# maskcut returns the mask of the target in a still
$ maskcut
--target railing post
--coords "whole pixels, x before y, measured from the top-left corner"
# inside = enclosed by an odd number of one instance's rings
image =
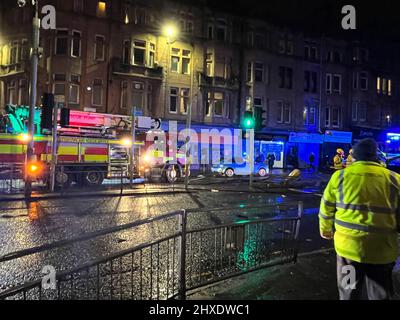
[[[299,247],[299,234],[301,221],[303,214],[303,202],[299,201],[301,202],[298,202],[298,210],[296,224],[295,234],[294,238],[295,242],[294,263],[298,263],[297,262]]]
[[[179,216],[179,220],[180,236],[181,234],[178,251],[179,265],[179,278],[178,282],[179,286],[178,296],[180,300],[186,300],[186,242],[187,220],[187,214],[186,210],[182,210]]]
[[[124,194],[123,193],[123,167],[121,164],[120,169],[121,167],[120,178],[120,195]]]

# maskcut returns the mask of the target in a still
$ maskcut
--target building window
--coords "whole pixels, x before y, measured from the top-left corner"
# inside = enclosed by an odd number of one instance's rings
[[[102,106],[103,104],[103,81],[100,79],[95,79],[93,83],[92,98],[92,104],[95,106]]]
[[[127,109],[128,107],[128,82],[126,81],[121,81],[121,90],[120,107],[122,109]]]
[[[253,48],[254,46],[254,32],[248,32],[247,35],[247,45],[249,48]]]
[[[83,5],[84,0],[74,0],[73,5],[73,11],[79,13],[83,11],[83,9],[84,3]]]
[[[8,90],[8,104],[15,104],[17,103],[16,94],[16,85],[15,81],[10,81],[12,82],[9,82],[7,90]]]
[[[216,56],[214,70],[214,75],[215,77],[224,78],[226,77],[225,69],[226,65],[225,62],[225,58],[220,56]]]
[[[340,127],[340,108],[336,107],[332,107],[332,118],[331,125],[336,128]]]
[[[131,45],[131,41],[129,40],[124,40],[123,45],[123,51],[122,60],[123,64],[130,64],[130,59]]]
[[[313,106],[305,106],[303,112],[303,121],[305,126],[314,126],[316,123],[316,108]]]
[[[13,42],[12,42],[10,50],[10,65],[14,65],[14,64],[18,63],[18,43],[19,42],[15,41]]]
[[[264,80],[264,64],[262,63],[257,63],[257,61],[254,65],[254,76],[255,82],[263,82]]]
[[[339,128],[340,126],[340,117],[341,119],[340,112],[340,107],[326,107],[325,112],[325,126],[328,127]]]
[[[66,86],[65,84],[66,78],[65,74],[54,74],[53,78],[54,80],[53,88],[53,92],[55,96],[59,96],[60,99],[64,99],[65,97]]]
[[[252,62],[248,62],[247,69],[247,81],[248,83],[252,83],[253,81],[253,64]]]
[[[304,90],[305,92],[309,92],[316,93],[317,91],[317,72],[305,71],[305,75]]]
[[[99,1],[97,4],[96,12],[96,16],[100,18],[105,18],[106,16],[107,6],[106,2],[102,1]]]
[[[149,46],[149,55],[148,66],[152,68],[154,67],[155,63],[155,50],[156,48],[154,43],[150,43]]]
[[[60,29],[56,31],[56,35],[55,52],[56,55],[66,55],[68,51],[68,30],[60,30]]]
[[[142,66],[145,65],[146,47],[146,42],[144,41],[138,40],[134,40],[133,43],[133,64]]]
[[[278,113],[277,122],[280,123],[290,124],[291,122],[291,107],[289,103],[285,103],[281,101],[278,101]]]
[[[72,57],[80,57],[81,55],[81,32],[77,31],[73,31],[72,34],[71,54]]]
[[[325,125],[326,127],[330,127],[331,114],[331,110],[330,107],[326,107],[325,110]]]
[[[377,93],[379,94],[391,96],[393,95],[393,81],[390,79],[385,78],[381,77],[378,77],[377,80]]]
[[[359,102],[353,101],[352,104],[352,120],[353,122],[357,122],[358,120],[358,112]]]
[[[214,115],[217,116],[223,116],[224,110],[224,94],[221,92],[215,92],[214,95]]]
[[[207,30],[207,36],[208,40],[213,40],[214,36],[214,26],[211,24],[209,24]]]
[[[176,73],[189,74],[190,74],[190,66],[191,52],[192,51],[183,49],[183,50],[176,48],[172,48],[171,53],[171,71]],[[181,63],[182,60],[182,65]]]
[[[27,60],[29,57],[29,51],[28,40],[26,39],[22,39],[21,43],[20,58],[21,61]]]
[[[132,102],[132,105],[138,109],[141,110],[143,110],[144,100],[144,91],[145,87],[143,83],[139,82],[133,82]]]
[[[213,75],[213,53],[207,52],[206,57],[206,74],[208,77],[212,77]]]
[[[214,116],[221,117],[223,116],[225,111],[224,94],[223,92],[208,92],[208,94],[206,102],[206,116],[210,116],[214,113]]]
[[[292,89],[293,85],[293,69],[291,68],[283,67],[279,67],[279,77],[280,79],[279,84],[279,88],[281,88]]]
[[[222,20],[219,20],[216,29],[216,39],[219,41],[226,41],[227,39],[227,29],[226,22]]]
[[[18,94],[18,104],[21,105],[27,105],[28,103],[28,90],[27,81],[26,79],[22,79],[19,81]]]
[[[171,71],[174,72],[179,73],[180,55],[181,50],[177,48],[172,48],[171,53]]]
[[[353,74],[353,89],[356,90],[358,89],[358,74],[359,73],[355,72]]]
[[[368,91],[368,76],[367,72],[362,72],[360,73],[359,74],[359,78],[360,90],[366,91],[367,89]]]
[[[365,102],[361,102],[360,104],[359,102],[359,119],[361,122],[365,122],[367,119],[367,104]]]
[[[170,91],[170,101],[169,112],[172,113],[177,113],[178,99],[178,95],[179,89],[177,88],[171,88]]]
[[[181,89],[180,92],[181,103],[180,104],[180,112],[183,114],[187,114],[188,109],[189,105],[189,94],[190,90],[185,88],[186,89]]]
[[[71,83],[69,89],[69,103],[72,104],[79,104],[79,94],[80,86],[77,84]]]
[[[105,55],[105,37],[100,35],[96,35],[95,38],[95,55],[94,60],[97,61],[104,61]]]
[[[191,52],[188,50],[182,50],[182,73],[188,75],[190,74],[190,60]]]
[[[338,74],[326,74],[326,93],[329,94],[335,93],[340,94],[341,94],[342,86],[342,76]]]
[[[318,51],[317,47],[308,45],[306,45],[305,48],[304,52],[304,56],[306,60],[316,61],[318,58]]]
[[[388,95],[391,96],[392,96],[392,80],[390,79],[388,79]]]

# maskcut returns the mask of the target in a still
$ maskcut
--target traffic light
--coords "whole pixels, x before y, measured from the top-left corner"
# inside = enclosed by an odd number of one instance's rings
[[[255,123],[254,116],[253,118],[253,113],[250,111],[246,111],[243,118],[242,125],[244,129],[254,129]]]
[[[54,100],[54,95],[49,93],[44,93],[43,97],[42,98],[42,102],[41,123],[41,127],[42,131],[43,129],[52,130],[53,124],[53,120]]]
[[[62,108],[61,110],[60,119],[60,125],[61,127],[65,127],[69,126],[70,120],[70,109],[66,108]]]
[[[265,125],[266,118],[264,118],[265,110],[264,111],[262,107],[255,107],[254,111],[255,125],[255,130],[259,132],[260,130],[261,132]]]

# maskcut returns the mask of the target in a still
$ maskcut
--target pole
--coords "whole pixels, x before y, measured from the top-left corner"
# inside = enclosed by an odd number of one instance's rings
[[[186,148],[187,148],[186,152],[185,163],[185,188],[187,191],[188,187],[189,180],[190,166],[190,137],[191,124],[192,106],[192,102],[190,102],[188,108],[187,115],[187,119],[186,126],[188,131],[187,144]]]
[[[250,165],[250,172],[249,187],[252,188],[253,186],[253,180],[254,162],[254,149],[255,131],[254,129],[250,129],[250,137],[249,141],[250,145],[250,153],[249,157],[250,157],[249,161]],[[254,114],[254,111],[253,112]]]
[[[132,107],[131,124],[131,140],[132,140],[130,156],[130,182],[132,186],[133,180],[133,172],[135,165],[135,137],[136,133],[135,122],[136,106]]]
[[[52,141],[51,167],[50,188],[50,192],[54,192],[55,186],[55,180],[56,170],[57,160],[58,138],[57,133],[58,135],[58,103],[54,103],[53,120]]]
[[[28,162],[33,160],[34,154],[34,116],[37,97],[37,79],[38,67],[39,43],[40,23],[38,11],[38,0],[36,0],[35,5],[35,15],[33,19],[33,31],[31,59],[31,83],[30,87],[31,101],[29,110],[28,129],[28,133],[30,138],[28,143],[27,150],[26,161]],[[25,179],[25,196],[30,198],[32,191],[32,182],[30,176],[26,174]]]

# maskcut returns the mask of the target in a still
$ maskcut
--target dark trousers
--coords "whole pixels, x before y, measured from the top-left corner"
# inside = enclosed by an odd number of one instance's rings
[[[392,273],[395,263],[378,265],[359,263],[337,256],[337,277],[340,300],[390,300],[394,294]]]

